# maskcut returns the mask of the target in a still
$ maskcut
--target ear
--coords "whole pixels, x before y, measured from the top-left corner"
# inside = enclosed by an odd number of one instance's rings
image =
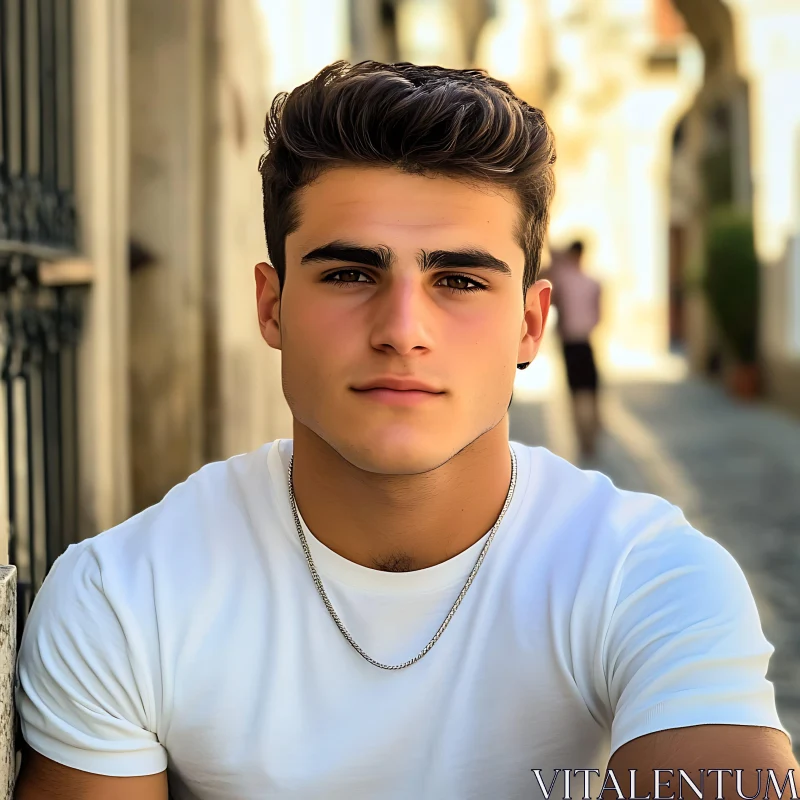
[[[256,296],[259,325],[262,336],[269,346],[275,349],[281,350],[280,319],[280,302],[281,294],[279,277],[273,266],[265,262],[260,262],[255,267]]]
[[[541,345],[551,301],[552,285],[549,281],[540,279],[533,284],[526,292],[524,316],[521,327],[521,336],[518,352],[517,363],[528,363],[534,360]]]

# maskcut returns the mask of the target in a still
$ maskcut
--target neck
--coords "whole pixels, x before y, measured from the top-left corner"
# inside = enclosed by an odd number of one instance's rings
[[[494,525],[506,500],[511,476],[508,436],[508,416],[495,427],[481,436],[438,468],[420,475],[385,475],[368,472],[355,467],[312,431],[294,420],[293,487],[298,510],[316,538],[344,558],[367,567],[392,571],[408,571],[430,567],[454,557],[481,539]]]

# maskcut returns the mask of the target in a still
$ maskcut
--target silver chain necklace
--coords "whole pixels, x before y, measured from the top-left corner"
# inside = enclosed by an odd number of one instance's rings
[[[517,474],[517,462],[513,448],[509,447],[511,455],[512,470],[509,488],[504,505],[497,520],[491,530],[486,541],[466,582],[455,602],[439,628],[430,641],[416,657],[397,665],[389,665],[379,662],[368,655],[353,638],[340,619],[330,601],[314,564],[306,538],[298,515],[293,486],[293,454],[290,460],[288,476],[290,503],[297,530],[311,575],[319,593],[330,615],[344,637],[357,652],[367,661],[377,667],[387,670],[399,670],[414,664],[427,654],[439,639],[449,624],[471,585],[483,561],[513,497]]]

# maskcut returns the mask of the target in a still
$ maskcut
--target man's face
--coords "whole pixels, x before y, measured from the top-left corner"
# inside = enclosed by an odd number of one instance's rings
[[[381,474],[414,474],[434,469],[504,420],[511,395],[517,362],[534,360],[549,306],[550,285],[544,280],[531,287],[523,304],[522,288],[524,255],[515,235],[520,213],[516,197],[510,190],[474,187],[449,178],[409,175],[392,168],[341,167],[326,172],[298,195],[299,227],[286,238],[286,279],[279,300],[277,274],[265,263],[255,268],[262,335],[270,345],[282,351],[283,390],[294,417],[356,467]],[[403,391],[410,381],[420,383],[427,391]]]

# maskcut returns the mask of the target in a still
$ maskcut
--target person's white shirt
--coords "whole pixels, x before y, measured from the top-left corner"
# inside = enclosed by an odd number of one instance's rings
[[[177,799],[248,800],[258,798],[523,800],[542,796],[533,769],[548,783],[555,769],[605,769],[611,752],[632,739],[662,729],[712,723],[766,726],[783,730],[766,670],[773,646],[765,639],[751,591],[738,564],[722,546],[690,526],[679,509],[657,496],[621,491],[600,473],[580,470],[544,449],[511,443],[519,459],[516,492],[477,577],[441,639],[418,663],[398,671],[381,670],[364,660],[338,631],[313,583],[290,512],[287,473],[293,441],[287,438],[227,461],[207,465],[149,509],[105,533],[72,546],[58,559],[35,602],[24,633],[18,668],[17,700],[24,737],[35,750],[64,765],[103,775],[134,776],[169,770],[172,796]],[[346,627],[369,655],[385,663],[402,663],[426,646],[457,597],[486,539],[440,565],[413,572],[389,574],[349,562],[306,532],[310,549],[329,597]],[[582,797],[582,778],[574,776],[572,796]]]

